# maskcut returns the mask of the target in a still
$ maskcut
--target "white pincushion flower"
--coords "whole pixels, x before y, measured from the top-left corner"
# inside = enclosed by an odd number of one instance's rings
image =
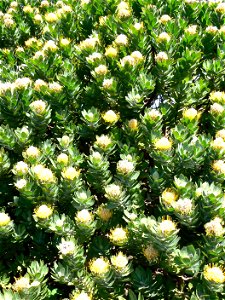
[[[59,252],[63,255],[70,255],[74,253],[75,249],[75,245],[73,241],[63,241],[59,244],[58,249],[59,247]]]
[[[131,173],[134,169],[134,163],[130,161],[126,160],[120,160],[117,164],[117,170],[118,172],[123,174],[127,174]]]
[[[115,40],[115,44],[119,46],[126,46],[128,43],[128,39],[126,35],[122,34],[121,34],[117,36]]]
[[[17,181],[16,181],[14,185],[15,185],[15,186],[18,190],[22,190],[27,184],[27,180],[25,179],[21,179]]]

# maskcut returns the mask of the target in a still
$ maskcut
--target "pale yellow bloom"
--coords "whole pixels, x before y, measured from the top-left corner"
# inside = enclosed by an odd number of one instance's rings
[[[72,180],[71,181],[78,178],[80,174],[80,170],[78,170],[73,167],[68,167],[64,169],[62,173],[61,173],[63,178],[68,180]]]
[[[42,16],[40,14],[36,14],[34,17],[34,21],[37,23],[41,23],[43,20]]]
[[[14,1],[13,0],[10,4],[10,7],[15,8],[19,7],[18,6],[18,2]]]
[[[143,254],[148,261],[151,262],[156,261],[159,256],[159,252],[154,248],[152,244],[150,244],[145,248],[143,250]]]
[[[112,265],[118,270],[120,271],[124,269],[128,264],[128,260],[127,256],[126,256],[121,252],[120,251],[117,255],[111,256],[110,260],[111,260]]]
[[[121,34],[117,36],[115,40],[115,44],[119,46],[126,46],[128,43],[128,39],[126,35],[122,34]]]
[[[120,186],[116,184],[110,184],[105,187],[105,196],[107,199],[114,200],[118,200],[120,197],[122,193],[122,191],[121,186]]]
[[[214,219],[204,225],[204,226],[206,233],[207,236],[213,236],[211,237],[218,236],[216,237],[223,236],[224,232],[224,229],[222,225],[223,224],[223,220],[221,218],[217,217],[214,218]]]
[[[63,85],[62,87],[59,83],[55,82],[51,82],[53,83],[49,83],[49,89],[51,92],[60,93],[63,89]]]
[[[160,110],[155,109],[151,109],[147,112],[147,116],[151,118],[150,119],[154,120],[154,121],[158,119],[162,116],[160,112],[158,111]]]
[[[17,52],[15,53],[23,53],[24,52],[24,48],[22,47],[17,47],[15,51]]]
[[[158,232],[163,235],[165,236],[169,235],[176,230],[176,225],[169,216],[168,218],[167,216],[167,219],[163,219],[158,225]]]
[[[219,3],[215,9],[215,11],[216,11],[222,14],[225,14],[225,3],[223,2],[221,3]]]
[[[162,138],[155,141],[154,144],[155,149],[159,150],[160,151],[164,151],[171,150],[172,146],[172,142],[167,138],[166,137],[162,137]]]
[[[28,87],[31,83],[32,82],[30,78],[24,77],[25,78],[20,78],[16,79],[14,83],[16,88],[19,89],[24,89]]]
[[[217,172],[221,173],[225,175],[225,164],[223,160],[217,160],[215,161],[214,161],[212,165],[212,169]]]
[[[61,47],[67,47],[71,42],[71,40],[66,38],[61,38],[59,43]]]
[[[168,57],[167,53],[163,52],[159,52],[155,57],[156,62],[164,62],[168,60]]]
[[[85,39],[86,40],[80,42],[79,47],[82,50],[90,50],[94,49],[99,42],[99,39],[96,37],[92,37]]]
[[[216,138],[217,138],[221,137],[224,141],[225,139],[225,129],[223,129],[219,130],[216,134]]]
[[[36,174],[37,177],[41,182],[46,183],[52,183],[56,181],[55,177],[51,170],[47,168],[40,168],[40,169]]]
[[[47,0],[43,0],[42,2],[41,0],[40,7],[49,7],[50,5],[48,1]]]
[[[165,14],[164,16],[163,14],[159,20],[160,23],[165,24],[170,21],[171,21],[171,17],[170,16]]]
[[[143,54],[142,56],[141,52],[137,51],[135,51],[131,53],[131,57],[135,60],[135,63],[139,63],[143,61],[144,59]]]
[[[222,137],[217,137],[216,139],[211,142],[211,145],[213,149],[218,150],[225,150],[225,142]]]
[[[40,156],[40,151],[37,147],[31,146],[28,148],[27,149],[24,154],[25,154],[26,157],[31,158],[36,158]]]
[[[164,203],[168,205],[170,205],[178,199],[178,195],[173,189],[169,188],[168,188],[164,190],[161,196],[161,198],[163,202]]]
[[[5,26],[9,28],[13,26],[15,24],[14,20],[10,18],[7,18],[3,20]]]
[[[219,31],[221,34],[225,34],[225,25],[224,25],[220,27]]]
[[[54,52],[57,51],[58,48],[56,44],[53,40],[50,40],[46,41],[43,47],[43,51],[50,51]]]
[[[144,25],[143,26],[143,22],[138,23],[140,22],[138,22],[134,24],[134,28],[138,31],[142,29],[143,29]]]
[[[61,140],[61,143],[64,148],[67,148],[69,145],[70,141],[70,137],[65,135],[64,135]]]
[[[188,108],[190,109],[185,109],[183,112],[183,117],[191,121],[195,119],[198,119],[200,115],[197,110],[193,108]]]
[[[52,23],[58,21],[58,17],[55,13],[51,12],[50,13],[46,13],[45,15],[45,19],[47,22]]]
[[[100,135],[102,136],[97,136],[96,138],[96,142],[95,142],[97,146],[98,146],[102,149],[106,149],[112,142],[112,139],[107,135]]]
[[[99,276],[103,276],[109,271],[110,267],[108,259],[104,258],[99,258],[92,260],[90,263],[90,271],[96,275]]]
[[[131,16],[132,14],[132,13],[131,9],[118,9],[117,12],[117,17],[120,18],[127,18]]]
[[[209,99],[213,102],[217,102],[225,104],[225,92],[218,91],[214,91],[210,93]]]
[[[132,131],[137,131],[138,129],[138,123],[137,119],[131,119],[130,121],[129,119],[128,126]]]
[[[215,26],[208,26],[205,30],[207,33],[212,34],[212,35],[217,33],[218,32],[218,28]]]
[[[109,79],[105,79],[103,80],[103,84],[102,85],[103,89],[108,90],[110,90],[113,86],[113,79],[111,78]]]
[[[86,209],[84,209],[78,212],[77,213],[75,218],[78,223],[90,223],[93,219],[93,215]]]
[[[81,293],[76,293],[72,296],[71,300],[92,300],[92,297],[85,292],[82,291]]]
[[[11,220],[9,216],[8,215],[8,214],[1,212],[0,213],[0,227],[7,226],[10,222]]]
[[[42,100],[35,100],[37,101],[33,101],[29,106],[34,113],[38,115],[42,115],[46,110],[46,106],[47,106],[45,102]]]
[[[23,12],[26,13],[33,13],[33,9],[34,10],[30,5],[27,5],[23,7]]]
[[[171,36],[166,32],[162,32],[162,34],[161,32],[157,38],[157,41],[160,42],[169,42],[171,40]]]
[[[120,173],[125,174],[123,175],[131,173],[134,169],[134,163],[130,161],[126,160],[120,160],[117,164],[117,171]]]
[[[206,265],[204,268],[203,275],[206,280],[215,283],[221,284],[225,282],[225,275],[222,268],[221,267]]]
[[[106,112],[102,115],[103,120],[107,123],[115,123],[117,122],[119,118],[119,114],[115,113],[113,110],[110,110]]]
[[[221,104],[217,103],[213,103],[210,107],[210,113],[212,114],[219,115],[217,114],[222,114],[224,112],[224,108]]]
[[[69,158],[67,154],[63,153],[62,153],[58,155],[57,158],[57,162],[60,163],[67,165],[69,160]]]
[[[24,291],[22,290],[29,289],[30,287],[30,282],[29,278],[23,277],[19,277],[21,278],[16,278],[14,283],[12,287],[13,287],[13,289],[17,292]]]
[[[18,161],[20,162],[16,162],[18,163],[14,166],[13,171],[15,174],[21,176],[19,175],[24,175],[28,173],[29,168],[27,164],[28,163],[26,163],[23,161]]]
[[[185,33],[190,34],[188,35],[193,35],[197,34],[197,25],[190,25],[186,28],[185,29]]]
[[[192,199],[185,198],[184,199],[180,199],[177,201],[173,203],[172,204],[173,208],[179,213],[183,215],[187,215],[191,213],[193,209],[193,204],[191,200]]]
[[[116,227],[118,228],[112,229],[110,231],[109,238],[111,242],[115,244],[121,246],[128,242],[128,237],[127,230],[121,227]]]
[[[118,52],[117,48],[110,46],[107,48],[106,47],[105,56],[108,57],[113,58],[117,57],[118,53]]]
[[[53,213],[53,209],[45,204],[40,206],[34,210],[34,215],[37,217],[41,219],[45,219],[49,218],[52,214]]]
[[[22,190],[27,184],[27,180],[25,179],[20,179],[16,181],[14,185],[15,185],[15,186],[18,190]]]
[[[45,52],[41,50],[42,51],[38,51],[34,53],[33,58],[33,59],[37,60],[38,59],[44,59],[46,57]]]
[[[62,8],[62,12],[65,13],[69,13],[73,11],[71,7],[72,6],[67,5],[63,5]]]
[[[41,91],[42,88],[47,88],[48,86],[48,84],[44,81],[40,79],[37,79],[34,83],[34,90],[37,91]]]
[[[132,66],[136,65],[135,64],[135,59],[130,55],[126,55],[128,56],[123,57],[120,61],[121,66],[124,67],[127,65]]]
[[[96,75],[98,75],[103,76],[107,74],[108,73],[108,69],[107,66],[103,65],[100,65],[94,69],[95,76]]]

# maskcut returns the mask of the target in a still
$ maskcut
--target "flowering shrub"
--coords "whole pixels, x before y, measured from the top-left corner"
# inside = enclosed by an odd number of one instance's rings
[[[225,3],[221,1],[175,0],[81,0],[75,1],[5,0],[0,2],[0,181],[0,300],[35,300],[50,299],[92,300],[115,299],[123,300],[172,299],[225,299],[224,243],[225,225],[225,40]]]

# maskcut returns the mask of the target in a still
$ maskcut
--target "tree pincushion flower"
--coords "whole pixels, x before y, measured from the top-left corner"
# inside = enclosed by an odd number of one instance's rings
[[[188,215],[192,213],[194,206],[193,208],[193,203],[191,199],[185,198],[184,199],[180,199],[172,204],[172,205],[176,212],[177,212],[182,215]]]
[[[110,200],[114,200],[113,201],[117,200],[121,197],[122,193],[122,189],[120,185],[116,184],[111,184],[105,187],[105,197]]]
[[[126,46],[128,43],[128,39],[126,35],[122,34],[121,34],[117,36],[115,40],[115,44],[119,46]]]
[[[28,147],[24,153],[23,151],[23,156],[26,158],[38,158],[40,155],[40,151],[37,147],[31,146],[29,148]]]
[[[220,173],[225,175],[225,162],[222,160],[217,160],[215,161],[214,161],[212,165],[212,169],[216,172]]]
[[[111,229],[109,236],[110,241],[114,244],[120,246],[122,246],[126,244],[128,240],[128,235],[127,230],[121,227],[118,227],[114,229]]]
[[[11,219],[10,219],[9,215],[3,212],[0,212],[0,227],[6,226],[10,223]]]
[[[110,269],[110,265],[108,259],[101,257],[100,258],[94,259],[90,262],[89,267],[92,274],[96,276],[100,276],[100,277],[105,275]]]
[[[204,267],[203,276],[206,280],[214,283],[221,284],[225,282],[225,275],[223,269],[221,267],[217,266],[209,265],[207,265]]]
[[[169,42],[171,38],[171,36],[166,32],[162,32],[162,34],[161,32],[157,38],[157,40],[160,44],[160,42]]]
[[[225,139],[225,129],[222,129],[216,132],[216,136],[214,137],[219,138],[219,137],[222,138],[224,141]]]
[[[49,83],[48,87],[50,92],[59,93],[63,90],[63,86],[61,85],[57,82],[51,82],[53,83]]]
[[[171,234],[175,231],[177,230],[176,225],[169,216],[168,218],[167,216],[167,219],[162,219],[162,221],[158,224],[157,229],[158,227],[158,233],[164,235],[162,236],[167,236]]]
[[[168,56],[166,52],[159,52],[155,57],[156,62],[159,63],[165,62],[168,61]]]
[[[34,214],[35,216],[40,219],[46,219],[50,217],[52,215],[53,211],[52,207],[48,206],[44,204],[40,206],[36,208],[35,207]]]
[[[159,139],[154,142],[154,146],[156,150],[162,151],[166,151],[171,150],[172,146],[172,142],[167,138],[165,137],[163,137]]]
[[[212,91],[209,96],[209,99],[213,102],[223,103],[224,105],[225,101],[225,92],[217,91]]]
[[[80,175],[80,170],[78,170],[73,167],[68,167],[64,169],[61,174],[62,174],[62,177],[67,180],[71,180],[71,181],[78,178]]]
[[[47,105],[46,104],[43,100],[35,100],[37,101],[33,101],[29,106],[34,113],[38,115],[42,115],[46,110]]]
[[[34,86],[33,87],[35,91],[40,91],[44,88],[47,88],[48,86],[48,85],[44,80],[38,79],[34,82]]]
[[[190,121],[198,119],[200,116],[200,115],[197,110],[193,108],[188,108],[190,109],[185,109],[182,114],[183,114],[183,118],[188,119]]]
[[[106,135],[100,135],[102,136],[98,136],[96,137],[96,141],[95,143],[97,146],[103,150],[105,150],[112,144],[112,140],[110,136]]]
[[[103,76],[107,74],[108,73],[108,69],[106,65],[99,65],[99,66],[95,68],[93,74],[96,76]]]
[[[214,219],[204,225],[205,231],[207,236],[215,237],[213,236],[219,237],[223,236],[224,232],[225,232],[223,226],[222,227],[223,221],[221,218],[217,217],[214,218]]]
[[[121,252],[120,252],[116,255],[112,255],[110,259],[112,264],[118,271],[122,270],[127,266],[129,261],[128,260],[127,256],[126,256]]]
[[[155,249],[152,244],[148,244],[150,245],[147,245],[147,247],[143,248],[143,254],[145,257],[149,262],[153,262],[157,260],[159,256],[159,254],[158,250]]]
[[[118,53],[118,52],[117,48],[110,46],[107,48],[106,47],[105,56],[108,57],[113,58],[117,57]]]
[[[112,214],[112,210],[111,210],[106,207],[103,206],[105,205],[102,205],[98,207],[97,212],[96,212],[100,219],[105,222],[109,221],[109,220],[112,216],[113,212]]]
[[[167,205],[171,205],[172,204],[177,200],[179,195],[178,195],[176,191],[171,188],[166,188],[163,192],[161,196],[162,202]]]
[[[117,164],[117,170],[118,172],[123,174],[125,175],[130,173],[134,170],[135,166],[134,168],[134,163],[128,160],[120,160]]]
[[[49,23],[53,23],[57,21],[58,21],[59,18],[58,18],[57,14],[56,14],[52,12],[48,13],[46,13],[44,17],[45,17],[45,20]]]
[[[73,241],[67,241],[63,240],[58,246],[59,252],[63,255],[72,255],[74,253],[75,249],[75,245]]]
[[[50,169],[46,168],[39,167],[41,168],[37,171],[36,172],[37,179],[41,181],[43,183],[53,183],[57,180],[56,179],[54,175]]]
[[[109,110],[102,115],[103,120],[107,123],[114,124],[118,121],[119,117],[119,114],[115,113],[113,110]]]
[[[72,300],[92,300],[92,297],[87,293],[83,291],[81,292],[75,292],[71,299]]]
[[[170,16],[165,14],[166,15],[162,15],[159,20],[160,23],[165,24],[170,21],[171,21],[171,17]]]
[[[19,190],[21,190],[26,187],[27,183],[27,180],[25,179],[20,179],[16,181],[14,185],[15,185],[15,187]]]
[[[13,287],[13,289],[17,292],[24,291],[22,290],[29,289],[30,287],[30,279],[26,277],[19,277],[21,278],[16,278],[14,283],[12,287]]]
[[[69,161],[69,158],[67,154],[63,153],[62,153],[58,155],[57,158],[57,162],[64,165],[67,165]]]
[[[210,113],[213,115],[219,115],[223,113],[225,109],[224,108],[221,104],[217,103],[213,103],[210,107]]]
[[[138,129],[138,120],[136,119],[132,119],[128,121],[128,126],[131,131],[137,131]]]
[[[93,216],[88,210],[84,209],[82,210],[77,212],[75,219],[76,219],[76,222],[85,224],[89,223],[93,220]]]
[[[216,139],[211,142],[211,145],[212,149],[217,150],[225,150],[225,141],[222,139],[224,138],[218,137]]]
[[[13,169],[13,173],[16,175],[20,176],[24,175],[28,173],[29,168],[28,164],[23,161],[18,161],[20,162],[17,162]]]

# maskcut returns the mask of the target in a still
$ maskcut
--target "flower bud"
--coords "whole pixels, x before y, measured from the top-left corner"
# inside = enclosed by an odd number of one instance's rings
[[[145,257],[150,263],[153,262],[157,260],[159,256],[159,252],[154,248],[152,244],[150,244],[145,248],[143,250],[143,254]]]

